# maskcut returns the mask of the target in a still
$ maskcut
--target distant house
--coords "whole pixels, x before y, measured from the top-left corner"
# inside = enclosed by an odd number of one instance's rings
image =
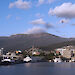
[[[60,54],[59,53],[63,56],[63,54],[66,49],[64,48],[59,48],[57,49],[56,50],[56,54]]]
[[[3,59],[6,58],[15,59],[16,60],[20,58],[21,58],[23,57],[15,54],[17,53],[13,52],[10,52],[6,53],[6,55],[3,55]]]
[[[37,48],[34,48],[32,51],[32,55],[40,55],[40,51],[39,50],[41,49]]]
[[[33,47],[29,49],[29,53],[31,53],[33,55],[40,55],[40,49],[38,48],[34,48],[34,45]]]
[[[40,55],[40,52],[36,51],[32,51],[32,55]]]
[[[74,57],[75,51],[75,46],[67,46],[60,48],[56,49],[56,51],[60,52],[63,57],[68,58]]]
[[[63,52],[63,57],[67,58],[71,58],[71,50],[67,49]]]
[[[17,54],[19,54],[23,52],[21,50],[17,50],[16,53]]]
[[[73,52],[75,51],[74,46],[66,46],[65,49],[66,49],[63,53],[63,57],[69,58],[73,57]]]

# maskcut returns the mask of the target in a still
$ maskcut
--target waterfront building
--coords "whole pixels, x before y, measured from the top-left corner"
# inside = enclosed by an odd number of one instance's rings
[[[56,52],[60,52],[61,55],[66,58],[70,58],[75,56],[75,46],[70,46],[72,45],[68,46],[65,46],[61,48],[56,49]]]
[[[21,54],[23,52],[21,50],[17,50],[16,53],[17,54]]]
[[[6,55],[3,55],[3,60],[5,58],[9,58],[13,60],[15,60],[22,59],[22,55],[16,55],[16,53],[14,52],[10,52],[6,53]]]
[[[71,58],[71,50],[67,49],[63,52],[63,57],[67,58]]]
[[[69,58],[73,57],[73,53],[75,49],[74,50],[74,46],[67,46],[63,48],[67,49],[63,52],[63,57],[68,58]]]
[[[60,48],[56,49],[56,54],[60,54],[59,53],[63,56],[63,54],[66,49],[63,47],[64,48]]]

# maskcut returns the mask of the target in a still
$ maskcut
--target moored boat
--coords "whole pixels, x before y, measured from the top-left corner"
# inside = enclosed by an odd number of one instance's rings
[[[54,62],[62,62],[61,58],[56,58],[55,57]]]
[[[22,62],[27,62],[25,63],[32,61],[32,59],[28,56],[22,60],[24,61]]]
[[[2,66],[3,65],[7,65],[11,64],[11,60],[12,59],[6,58],[2,60],[1,61]]]

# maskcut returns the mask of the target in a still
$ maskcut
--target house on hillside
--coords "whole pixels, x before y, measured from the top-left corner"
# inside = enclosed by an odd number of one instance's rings
[[[61,48],[56,49],[56,53],[57,51],[60,52],[61,55],[66,58],[70,58],[75,57],[75,46],[70,46],[72,45],[68,46],[65,46]]]

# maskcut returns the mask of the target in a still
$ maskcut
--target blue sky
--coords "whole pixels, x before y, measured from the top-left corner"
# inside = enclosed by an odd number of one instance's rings
[[[63,37],[75,37],[75,21],[74,23],[75,19],[75,1],[73,0],[1,0],[0,3],[0,36],[9,36],[15,34],[23,33],[28,34],[34,33],[47,32],[51,34],[52,34]]]

